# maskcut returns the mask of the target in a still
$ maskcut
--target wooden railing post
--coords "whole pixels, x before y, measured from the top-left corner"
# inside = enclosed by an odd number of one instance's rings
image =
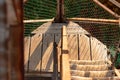
[[[69,59],[69,55],[68,52],[69,54],[68,48],[67,44],[68,46],[67,41],[67,35],[66,28],[67,27],[63,26],[62,31],[62,51],[60,63],[60,70],[61,76],[61,80],[71,80],[70,69]]]
[[[57,0],[57,9],[56,16],[54,21],[58,23],[62,23],[65,22],[64,9],[64,0]]]

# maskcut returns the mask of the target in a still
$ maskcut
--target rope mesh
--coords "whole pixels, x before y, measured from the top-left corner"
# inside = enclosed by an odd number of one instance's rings
[[[24,18],[25,20],[29,20],[34,19],[32,20],[37,19],[50,19],[54,17],[55,17],[56,13],[56,9],[57,1],[55,0],[28,0],[24,5]],[[35,23],[25,24],[25,36],[30,35],[31,32],[42,24],[44,23],[40,23],[39,21],[39,23]]]
[[[114,19],[119,20],[105,10],[98,5],[94,2],[92,1],[94,0],[64,0],[65,2],[64,1],[65,9],[65,17],[69,18],[76,17],[90,18],[105,19]],[[109,47],[114,46],[112,47],[116,47],[116,46],[118,42],[120,37],[119,35],[120,33],[119,24],[111,24],[95,23],[79,22],[78,24],[92,34],[92,36],[96,37],[97,38]],[[28,2],[24,4],[24,18],[25,20],[34,19],[50,19],[56,16],[56,12],[57,0],[28,0]],[[25,24],[25,36],[30,34],[31,32],[32,31],[38,27],[42,24],[44,23],[32,23],[30,24]]]
[[[71,17],[82,17],[86,18],[84,17],[91,18],[95,18],[110,19],[115,19],[115,17],[110,14],[106,11],[91,0],[65,0],[65,16],[70,18]]]

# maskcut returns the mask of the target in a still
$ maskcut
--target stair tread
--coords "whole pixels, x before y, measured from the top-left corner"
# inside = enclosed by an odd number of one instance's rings
[[[97,65],[106,64],[106,61],[104,60],[91,60],[93,61],[89,60],[72,60],[71,59],[70,64],[74,64],[85,65]]]
[[[71,70],[71,75],[74,76],[88,77],[111,77],[114,73],[114,71],[113,70],[105,71],[81,71],[75,70]]]
[[[93,78],[89,77],[83,77],[75,76],[70,77],[73,78],[70,80],[120,80],[120,78],[116,76],[110,77],[91,77]]]
[[[108,65],[79,65],[73,64],[75,65],[70,65],[71,70],[75,70],[88,71],[102,71],[109,70],[111,67]]]

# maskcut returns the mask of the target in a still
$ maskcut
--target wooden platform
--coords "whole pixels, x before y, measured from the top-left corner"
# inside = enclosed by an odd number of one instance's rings
[[[32,32],[32,33],[36,34],[31,37],[25,37],[24,43],[25,42],[24,63],[25,67],[25,71],[31,72],[32,71],[53,72],[53,42],[57,42],[59,50],[58,62],[60,65],[60,57],[59,57],[61,53],[61,29],[63,25],[66,25],[67,27],[68,45],[70,57],[71,60],[79,60],[77,59],[84,60],[105,60],[107,57],[107,49],[105,45],[95,38],[93,37],[92,37],[85,36],[90,34],[77,24],[72,22],[67,23],[63,23],[59,24],[49,22],[42,25]]]

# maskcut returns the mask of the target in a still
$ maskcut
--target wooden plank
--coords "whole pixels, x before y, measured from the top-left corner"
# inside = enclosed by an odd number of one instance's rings
[[[106,60],[107,58],[107,49],[105,45],[95,38],[93,37],[92,36],[91,41],[92,55],[92,59],[95,60]]]
[[[71,34],[72,35],[68,35],[68,44],[69,42],[68,47],[69,53],[71,61],[72,60],[77,60],[78,58],[78,46],[77,35]]]
[[[30,37],[25,37],[24,40],[24,67],[25,71],[27,71],[28,65],[29,53],[30,40]]]
[[[42,59],[42,71],[53,71],[53,46],[54,38],[54,34],[45,34],[44,37],[43,42],[43,46]]]
[[[79,48],[80,54],[79,52],[80,56],[79,54],[80,57],[80,60],[91,60],[90,57],[90,44],[89,39],[86,35],[82,34],[84,35],[79,35]]]
[[[28,67],[29,65],[28,69],[29,67],[29,71],[40,71],[41,57],[41,50],[42,38],[42,34],[38,34],[34,35],[31,39],[31,45],[30,52],[29,63]]]
[[[63,26],[62,33],[62,50],[68,50],[68,46],[67,37],[67,33],[66,29],[67,31],[66,26]]]

